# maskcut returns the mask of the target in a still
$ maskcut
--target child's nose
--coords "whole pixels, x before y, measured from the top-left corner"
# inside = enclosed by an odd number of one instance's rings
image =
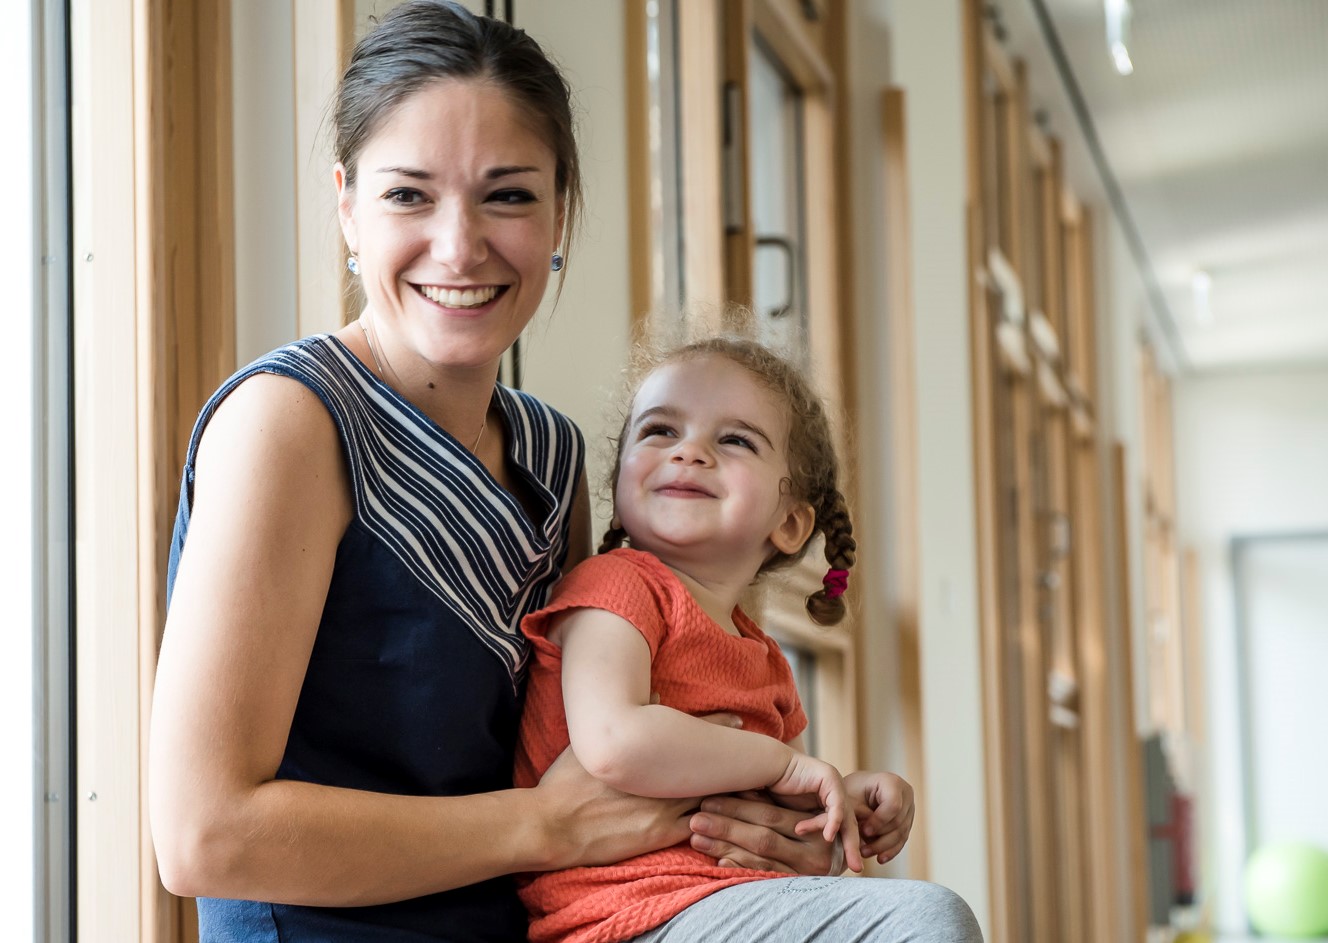
[[[680,439],[674,450],[671,460],[675,463],[686,464],[706,464],[710,462],[711,456],[709,449],[697,438],[689,436]]]

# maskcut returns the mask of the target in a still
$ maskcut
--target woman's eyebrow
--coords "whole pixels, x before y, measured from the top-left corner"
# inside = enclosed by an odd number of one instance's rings
[[[539,173],[542,168],[535,166],[514,166],[500,166],[489,169],[485,173],[485,178],[491,180],[526,173]],[[433,174],[426,170],[405,166],[388,166],[377,169],[376,173],[402,175],[413,179],[428,180],[433,180]]]
[[[500,166],[489,169],[485,174],[486,179],[496,179],[501,177],[527,173],[538,173],[543,169],[536,166]]]
[[[429,172],[423,169],[401,166],[391,166],[379,168],[376,173],[380,174],[391,174],[404,176],[415,179],[426,180],[433,180],[433,175]]]

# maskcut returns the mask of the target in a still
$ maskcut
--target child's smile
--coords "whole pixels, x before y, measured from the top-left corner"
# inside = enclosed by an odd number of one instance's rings
[[[704,561],[705,579],[732,572],[748,581],[775,549],[772,538],[798,503],[786,493],[788,421],[776,398],[751,372],[722,356],[705,355],[668,363],[653,371],[638,391],[624,438],[614,504],[633,547],[652,552],[670,566],[691,570]]]

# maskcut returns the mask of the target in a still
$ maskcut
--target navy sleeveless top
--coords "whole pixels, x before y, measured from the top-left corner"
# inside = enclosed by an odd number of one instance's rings
[[[522,616],[544,605],[566,556],[571,506],[584,462],[584,443],[574,423],[527,394],[497,386],[493,398],[507,425],[509,462],[539,506],[536,522],[469,451],[364,367],[337,338],[320,334],[263,356],[230,378],[202,409],[189,444],[168,570],[168,599],[189,526],[196,455],[202,432],[222,400],[245,378],[263,372],[293,377],[319,396],[337,425],[353,491],[353,517],[339,545],[328,595],[277,777],[394,794],[444,796],[510,789],[527,647],[518,627]],[[304,941],[507,943],[526,940],[527,920],[509,877],[415,899],[369,907],[327,908],[199,898],[198,909],[203,943],[290,943]]]

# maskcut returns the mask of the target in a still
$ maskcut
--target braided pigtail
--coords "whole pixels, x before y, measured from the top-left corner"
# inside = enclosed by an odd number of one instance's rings
[[[615,518],[605,533],[597,549],[596,554],[603,554],[623,546],[627,539],[627,534]]]
[[[852,535],[852,524],[844,497],[838,489],[833,489],[821,503],[823,507],[817,509],[818,528],[825,535],[825,555],[829,568],[823,580],[823,588],[807,597],[806,608],[812,620],[821,625],[834,625],[842,620],[846,612],[843,596],[848,584],[849,571],[856,562],[856,542]]]

